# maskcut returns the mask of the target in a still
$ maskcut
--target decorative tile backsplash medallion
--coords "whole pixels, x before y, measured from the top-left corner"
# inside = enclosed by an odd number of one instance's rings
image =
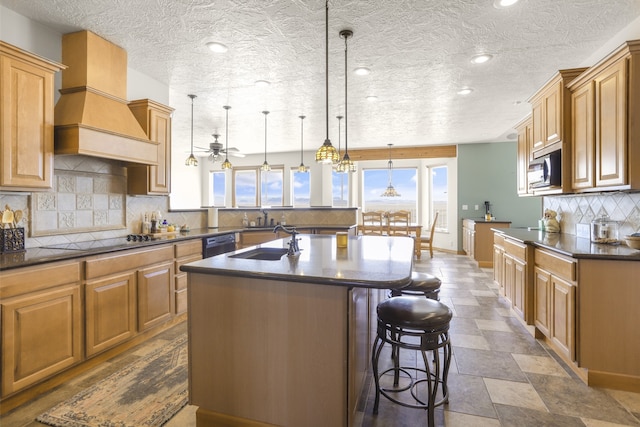
[[[618,222],[619,238],[632,233],[640,231],[640,193],[610,192],[612,193],[603,193],[579,195],[553,196],[545,196],[543,202],[543,209],[551,209],[557,212],[562,233],[576,235],[576,224],[590,224],[593,219],[606,215],[611,219]]]
[[[60,170],[55,170],[54,191],[45,193],[35,191],[32,196],[32,220],[31,236],[37,236],[107,230],[122,229],[126,228],[126,175],[106,175],[101,173]]]

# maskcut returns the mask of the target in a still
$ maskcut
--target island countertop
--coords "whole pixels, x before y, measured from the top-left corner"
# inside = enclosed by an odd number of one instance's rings
[[[191,273],[210,274],[243,277],[276,279],[276,280],[383,289],[399,288],[407,285],[411,279],[413,263],[413,239],[408,237],[362,236],[349,236],[347,248],[337,248],[335,235],[299,235],[300,255],[295,257],[284,255],[278,260],[259,260],[236,258],[230,257],[258,248],[288,248],[289,237],[236,251],[220,255],[183,265],[180,270]]]

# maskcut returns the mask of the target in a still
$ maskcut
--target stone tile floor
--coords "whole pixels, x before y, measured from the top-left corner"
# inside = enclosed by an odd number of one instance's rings
[[[584,426],[591,427],[640,426],[640,393],[634,393],[588,387],[551,351],[542,343],[534,339],[529,331],[515,318],[493,283],[491,269],[480,269],[468,257],[436,252],[433,259],[425,257],[415,262],[415,269],[436,275],[442,279],[441,301],[451,307],[454,313],[450,333],[453,349],[453,357],[448,381],[450,393],[449,404],[436,408],[436,424],[454,427],[515,426]],[[3,416],[0,420],[1,427],[43,426],[34,420],[37,415],[160,346],[187,330],[184,323],[159,335],[150,341],[115,358]],[[428,426],[426,411],[399,406],[381,397],[378,416],[372,415],[374,391],[370,388],[365,406],[358,420],[362,427]],[[165,425],[169,427],[195,426],[195,407],[187,406]],[[415,362],[416,358],[414,354],[402,354],[403,362]],[[390,360],[382,354],[381,360]]]

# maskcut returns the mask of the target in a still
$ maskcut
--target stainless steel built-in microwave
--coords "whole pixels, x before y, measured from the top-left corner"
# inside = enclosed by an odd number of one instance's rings
[[[527,175],[529,188],[534,189],[556,186],[561,186],[561,151],[558,150],[530,162]]]

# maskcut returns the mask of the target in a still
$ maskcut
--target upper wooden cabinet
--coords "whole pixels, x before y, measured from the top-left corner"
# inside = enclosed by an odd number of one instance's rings
[[[517,131],[518,138],[517,143],[517,192],[519,196],[530,194],[528,184],[527,174],[529,162],[533,159],[531,150],[532,132],[532,117],[528,115],[528,117],[516,125],[515,128]]]
[[[620,48],[591,68],[568,85],[574,110],[571,124],[573,136],[572,175],[572,188],[576,191],[591,191],[640,189],[640,147],[638,143],[640,134],[640,40],[625,42]]]
[[[0,41],[0,149],[2,156],[0,163],[0,189],[13,190],[52,189],[54,141],[53,137],[54,115],[54,74],[66,66],[34,55],[4,42]]]
[[[128,167],[128,194],[151,194],[166,195],[170,193],[171,140],[171,116],[173,109],[169,107],[148,99],[130,101],[129,107],[150,140],[158,143],[158,166],[132,165]]]
[[[555,145],[557,143],[568,143],[570,139],[570,120],[571,116],[570,103],[570,94],[566,85],[587,69],[585,68],[574,68],[576,69],[559,70],[529,101],[532,106],[532,132],[531,151],[535,153],[541,151],[540,155],[563,147]]]

